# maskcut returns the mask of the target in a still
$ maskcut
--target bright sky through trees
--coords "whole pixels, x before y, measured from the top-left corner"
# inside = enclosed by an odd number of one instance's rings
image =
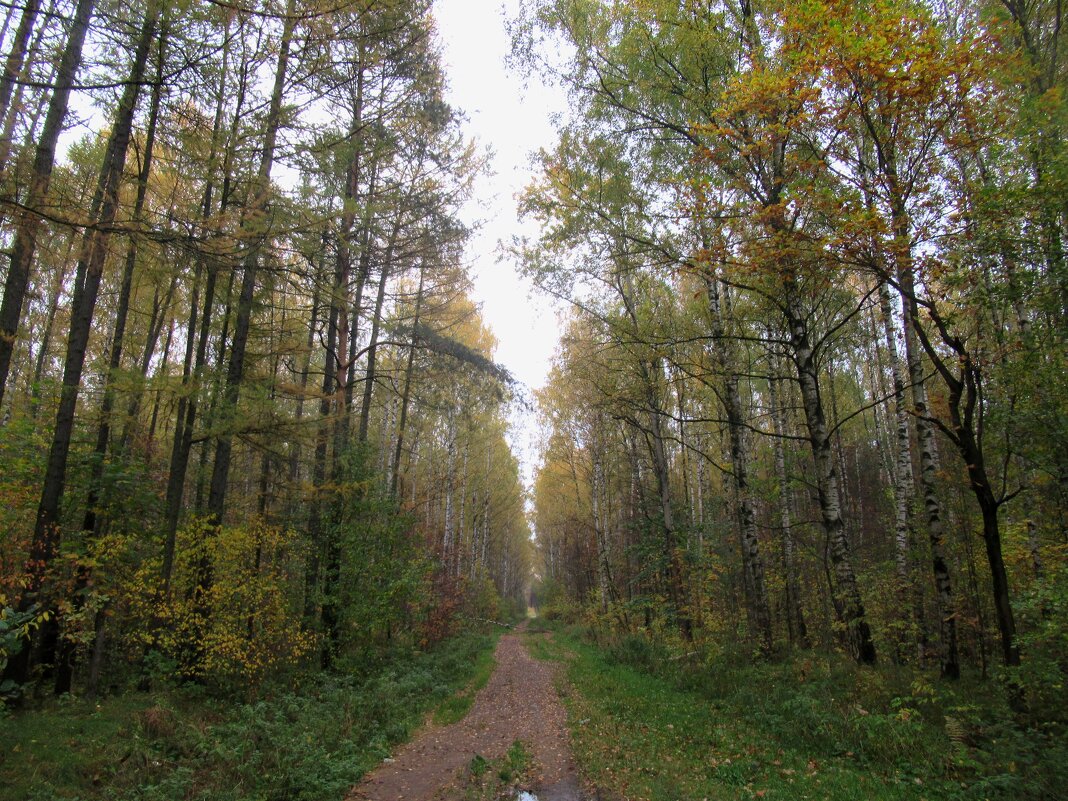
[[[503,4],[493,0],[438,0],[436,13],[449,83],[448,100],[469,117],[468,131],[477,136],[480,145],[491,147],[491,172],[477,180],[474,200],[466,208],[467,221],[484,220],[484,224],[469,243],[467,253],[475,283],[475,298],[483,304],[483,315],[499,341],[495,358],[530,389],[543,386],[559,336],[557,317],[546,295],[530,293],[530,283],[519,275],[515,264],[497,254],[498,245],[518,232],[515,196],[533,178],[530,153],[552,144],[556,131],[551,118],[566,108],[566,97],[561,88],[544,85],[535,75],[525,80],[504,64],[511,45],[506,22],[518,12],[518,2],[511,0]],[[534,443],[533,421],[526,415],[513,415],[520,429],[513,432],[514,444],[524,461],[524,474],[529,472]]]

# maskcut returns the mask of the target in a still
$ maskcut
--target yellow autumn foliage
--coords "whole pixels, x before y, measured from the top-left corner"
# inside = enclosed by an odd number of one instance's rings
[[[316,636],[302,626],[303,556],[294,533],[254,520],[240,526],[215,527],[204,521],[192,521],[179,532],[175,568],[169,594],[163,596],[156,590],[158,563],[146,563],[135,575],[130,595],[135,614],[143,623],[133,629],[142,646],[176,662],[181,677],[236,684],[254,692],[266,678],[297,666],[315,645]]]

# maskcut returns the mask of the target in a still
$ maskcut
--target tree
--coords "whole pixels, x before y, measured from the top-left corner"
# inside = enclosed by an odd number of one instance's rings
[[[0,403],[2,403],[31,268],[56,156],[56,149],[67,111],[71,90],[81,62],[83,48],[96,0],[80,0],[73,16],[57,72],[44,127],[36,148],[33,170],[22,211],[18,216],[10,264],[5,281],[3,300],[0,304]]]
[[[150,2],[144,13],[144,18],[136,41],[129,72],[113,123],[91,208],[94,227],[85,233],[75,277],[75,290],[63,377],[63,389],[46,466],[27,570],[27,582],[18,607],[25,612],[37,603],[49,565],[59,553],[59,507],[66,481],[67,464],[79,386],[108,244],[108,229],[114,221],[118,208],[118,195],[139,94],[147,64],[149,50],[156,36],[161,9],[158,3]],[[53,664],[56,645],[56,618],[52,616],[42,634],[42,662]],[[29,678],[30,650],[25,648],[18,659],[9,663],[10,677],[23,683]]]

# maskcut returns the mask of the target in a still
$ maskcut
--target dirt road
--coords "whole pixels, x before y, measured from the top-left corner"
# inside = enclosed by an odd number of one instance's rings
[[[531,658],[518,633],[501,637],[495,652],[497,666],[488,683],[477,695],[469,714],[462,720],[449,726],[425,728],[394,754],[393,761],[387,761],[366,776],[350,795],[348,801],[437,801],[458,796],[463,772],[476,754],[488,760],[501,758],[516,739],[522,742],[534,760],[532,787],[539,801],[580,801],[579,782],[567,737],[566,713],[554,688],[554,664]]]

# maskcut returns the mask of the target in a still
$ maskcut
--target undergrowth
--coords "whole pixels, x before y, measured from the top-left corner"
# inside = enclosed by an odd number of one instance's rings
[[[864,668],[807,655],[772,664],[734,664],[723,658],[705,661],[695,654],[671,654],[666,648],[635,634],[596,644],[576,628],[529,640],[535,656],[567,659],[570,688],[567,692],[577,760],[597,787],[630,800],[677,801],[724,799],[961,799],[1057,799],[1068,784],[1068,749],[1063,728],[1047,723],[1024,723],[1014,718],[997,683],[965,680],[957,684],[935,682],[924,674],[895,667]]]
[[[466,687],[462,690],[448,696],[436,709],[433,716],[433,722],[437,725],[447,725],[457,722],[465,717],[473,704],[476,695],[488,682],[496,666],[492,649],[485,649],[477,654],[471,667],[472,675]]]
[[[470,634],[455,637],[428,653],[399,653],[363,677],[323,674],[296,690],[280,691],[252,704],[224,703],[194,686],[178,687],[156,694],[132,693],[92,702],[66,699],[0,720],[0,799],[50,801],[54,799],[128,801],[235,801],[250,799],[298,801],[338,801],[368,769],[376,765],[424,719],[427,713],[470,684],[488,662],[492,670],[493,636]]]

